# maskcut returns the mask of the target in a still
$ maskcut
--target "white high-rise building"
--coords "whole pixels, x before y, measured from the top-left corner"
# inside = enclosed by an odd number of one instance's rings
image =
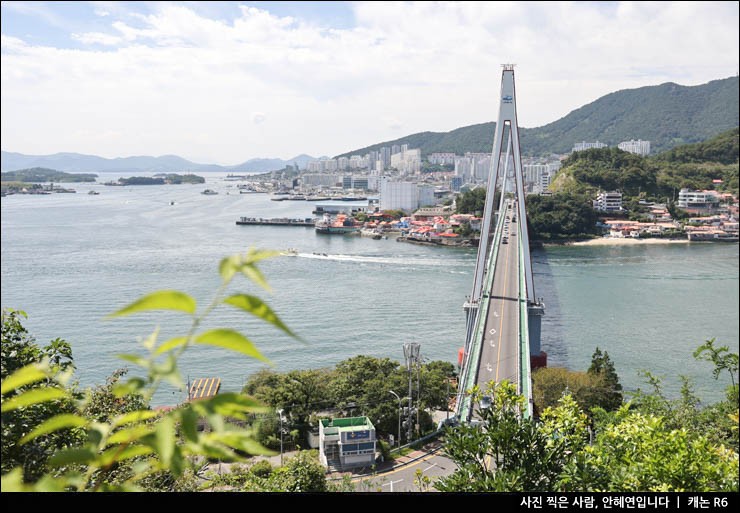
[[[650,141],[636,140],[631,140],[629,141],[625,141],[618,144],[618,148],[624,151],[640,155],[645,156],[649,155],[650,151]]]
[[[594,142],[587,142],[583,141],[575,144],[572,150],[573,152],[596,148],[603,148],[607,146],[607,145],[598,141]]]
[[[597,198],[594,202],[594,209],[604,212],[618,212],[622,210],[622,194],[616,191],[610,192],[603,191],[598,193]]]
[[[407,145],[402,145],[400,152],[391,155],[391,161],[390,166],[396,169],[403,174],[419,174],[421,167],[421,158],[420,149],[407,149]]]
[[[427,159],[429,163],[433,164],[442,165],[454,165],[456,156],[455,153],[443,152],[437,152],[429,155]]]
[[[392,182],[386,177],[382,177],[380,184],[380,210],[403,210],[409,212],[416,210],[419,206],[419,191],[417,183],[403,182]]]

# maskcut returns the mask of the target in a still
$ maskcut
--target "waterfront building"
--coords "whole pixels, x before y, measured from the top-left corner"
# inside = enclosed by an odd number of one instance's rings
[[[573,152],[596,148],[603,148],[607,146],[607,145],[598,141],[594,142],[587,142],[583,141],[574,145],[572,150]]]
[[[615,191],[610,192],[602,191],[598,193],[598,194],[593,206],[596,210],[603,212],[618,212],[622,211],[622,193]]]
[[[304,173],[301,177],[302,184],[307,186],[322,187],[334,187],[342,180],[338,175],[334,174],[320,173]]]
[[[649,155],[650,151],[650,141],[634,140],[626,141],[618,143],[618,148],[631,153],[640,155],[645,156]]]
[[[338,169],[341,171],[345,171],[350,167],[350,163],[348,158],[346,157],[340,157],[337,159],[338,165]]]
[[[392,182],[386,177],[381,178],[380,193],[380,210],[396,210],[413,211],[419,207],[419,191],[417,183],[403,182]]]
[[[686,210],[703,211],[714,211],[719,205],[719,197],[716,191],[702,190],[704,191],[697,191],[686,188],[680,190],[678,200],[678,207]]]
[[[323,419],[319,421],[319,459],[324,466],[331,470],[342,470],[355,467],[369,467],[375,463],[376,439],[374,426],[368,417],[352,417],[347,418]]]

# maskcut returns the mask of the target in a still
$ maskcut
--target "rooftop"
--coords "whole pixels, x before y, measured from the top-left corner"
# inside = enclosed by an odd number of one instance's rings
[[[320,421],[324,428],[338,428],[342,431],[353,431],[369,429],[375,429],[368,417],[350,417],[348,418],[322,419]]]

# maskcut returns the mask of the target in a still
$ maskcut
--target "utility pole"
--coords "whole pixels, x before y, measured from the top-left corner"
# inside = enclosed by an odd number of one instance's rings
[[[412,406],[412,385],[413,383],[412,379],[413,375],[412,372],[413,364],[418,361],[419,356],[420,344],[412,342],[410,343],[405,343],[403,347],[406,364],[409,375],[409,406],[408,419],[407,434],[408,438],[407,442],[411,442],[412,436],[413,413]]]

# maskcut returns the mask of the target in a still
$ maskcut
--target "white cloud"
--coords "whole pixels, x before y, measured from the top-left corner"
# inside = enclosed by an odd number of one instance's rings
[[[154,13],[120,17],[112,4],[109,18],[111,35],[99,31],[73,34],[77,41],[107,45],[105,53],[96,49],[72,50],[28,45],[18,38],[2,37],[2,145],[4,150],[31,153],[77,151],[112,156],[147,154],[209,155],[214,162],[235,163],[261,156],[291,157],[298,153],[335,154],[423,130],[443,131],[496,118],[501,62],[516,62],[518,113],[522,127],[542,126],[612,91],[673,81],[690,86],[735,74],[738,67],[738,4],[721,2],[635,3],[469,2],[375,3],[354,3],[356,27],[344,29],[320,26],[296,18],[276,16],[256,7],[243,7],[233,23],[209,19],[180,4],[154,4]],[[71,124],[122,135],[119,139],[79,138]]]
[[[122,42],[122,38],[117,36],[98,32],[89,32],[87,33],[79,34],[73,33],[70,37],[85,44],[100,44],[108,46],[114,46],[118,45]]]

